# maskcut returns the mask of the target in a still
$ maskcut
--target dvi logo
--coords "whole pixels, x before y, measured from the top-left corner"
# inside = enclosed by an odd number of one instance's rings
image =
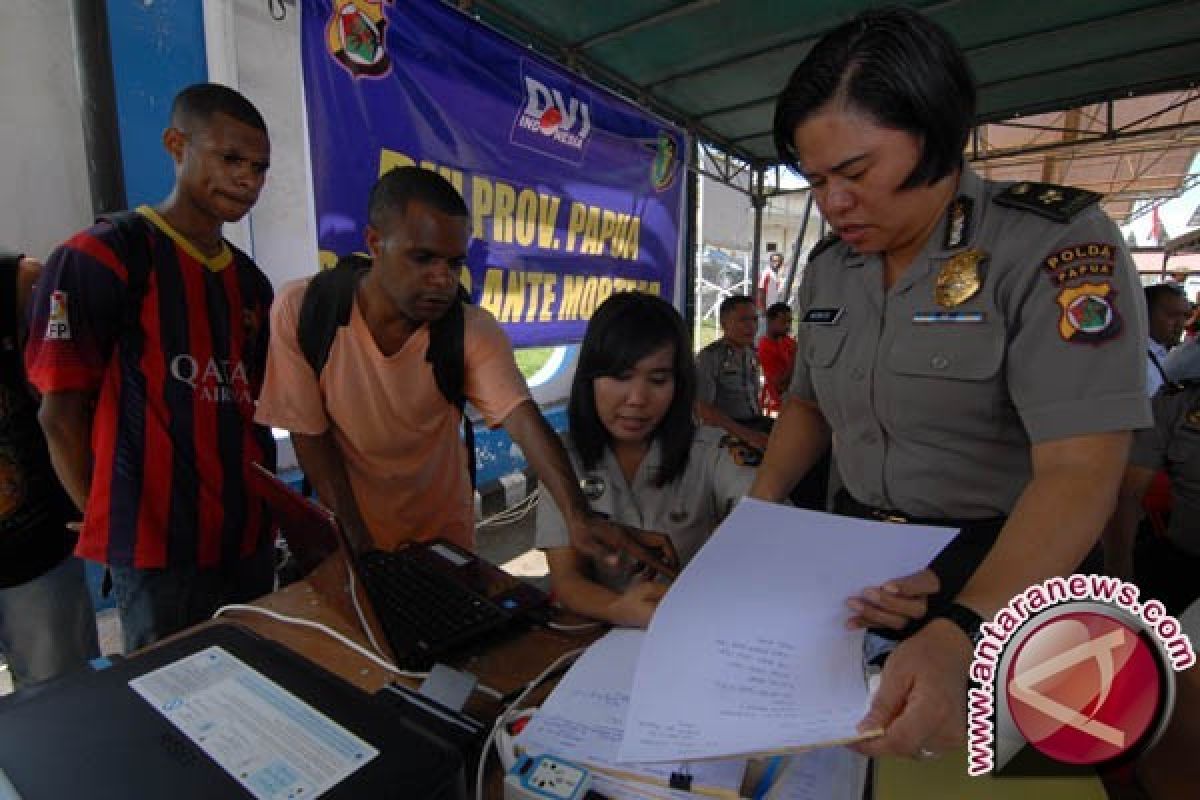
[[[568,81],[563,81],[547,71],[540,70],[534,63],[522,61],[522,79],[525,101],[519,110],[512,130],[511,141],[515,144],[537,150],[553,157],[575,164],[580,163],[592,129],[590,105],[586,94]]]

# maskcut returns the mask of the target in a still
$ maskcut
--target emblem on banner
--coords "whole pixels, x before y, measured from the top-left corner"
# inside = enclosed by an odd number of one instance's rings
[[[1078,287],[1064,289],[1056,299],[1062,309],[1059,330],[1062,339],[1071,342],[1098,344],[1115,336],[1121,329],[1120,319],[1112,303],[1116,291],[1110,284],[1087,282]]]
[[[651,179],[656,191],[662,191],[666,189],[673,183],[679,162],[678,151],[678,145],[674,137],[666,131],[660,131],[655,144],[655,156],[651,169]]]
[[[333,5],[331,17],[326,30],[326,45],[329,53],[356,78],[363,77],[382,77],[391,71],[391,61],[386,50],[384,33],[387,21],[384,17],[383,0],[338,0]]]

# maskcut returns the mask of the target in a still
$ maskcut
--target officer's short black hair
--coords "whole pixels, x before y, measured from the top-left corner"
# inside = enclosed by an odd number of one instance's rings
[[[597,308],[586,329],[568,403],[568,418],[572,440],[586,470],[596,469],[611,438],[598,415],[595,402],[594,382],[598,378],[619,376],[633,368],[638,361],[668,345],[673,346],[674,396],[666,414],[653,436],[660,442],[662,457],[661,469],[655,480],[656,487],[666,486],[684,473],[694,435],[693,408],[696,390],[695,368],[685,323],[677,310],[657,296],[636,292],[622,292],[611,296]]]
[[[740,295],[732,295],[724,299],[719,306],[719,318],[723,319],[738,307],[745,304],[754,305],[754,301],[750,296],[738,294]]]
[[[782,316],[787,315],[792,313],[792,309],[787,303],[781,302],[776,302],[768,307],[766,311],[766,318],[769,320],[774,320]]]
[[[420,202],[436,210],[453,217],[466,217],[468,213],[464,199],[454,186],[437,172],[415,166],[393,168],[378,179],[371,191],[368,203],[368,219],[370,224],[378,230],[391,213],[404,214],[412,201]]]
[[[1182,286],[1172,283],[1158,283],[1144,287],[1144,295],[1148,314],[1152,314],[1160,302],[1167,296],[1172,295],[1187,300],[1186,293]]]
[[[198,125],[207,125],[215,114],[222,113],[248,126],[267,134],[266,122],[254,105],[243,95],[230,87],[214,83],[198,83],[184,88],[174,98],[171,111],[171,124],[182,131]]]
[[[796,127],[826,106],[842,106],[868,114],[882,126],[916,135],[922,147],[920,159],[900,188],[931,185],[960,167],[975,113],[976,91],[967,61],[946,30],[916,11],[901,6],[866,11],[824,36],[795,70],[777,101],[774,120],[774,139],[780,159],[798,170],[798,158],[792,142]]]

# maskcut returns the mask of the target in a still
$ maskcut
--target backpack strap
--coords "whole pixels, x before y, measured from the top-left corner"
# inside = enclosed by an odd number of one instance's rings
[[[337,330],[349,323],[358,283],[362,275],[371,265],[370,259],[360,255],[353,254],[340,258],[334,268],[322,271],[313,278],[305,289],[297,324],[297,335],[299,346],[315,375],[319,377],[327,361]]]
[[[22,364],[20,341],[20,319],[25,310],[17,308],[17,288],[20,262],[22,258],[22,254],[0,248],[0,366],[6,378],[11,375],[20,375]]]
[[[318,378],[326,363],[338,329],[349,323],[358,283],[363,273],[371,267],[371,260],[363,255],[353,254],[340,258],[334,268],[322,271],[311,280],[303,296],[297,327],[299,347]],[[465,322],[463,304],[471,302],[469,294],[460,286],[457,298],[444,315],[430,326],[430,342],[424,359],[432,365],[435,382],[443,397],[457,409],[462,419],[468,466],[472,489],[476,488],[475,444],[473,427],[465,412]]]
[[[477,487],[477,482],[473,425],[465,412],[465,304],[470,304],[470,294],[460,284],[457,297],[444,315],[430,326],[430,340],[425,360],[432,365],[435,381],[441,393],[459,412],[462,419],[464,441],[468,454],[468,463],[471,486],[473,490]]]

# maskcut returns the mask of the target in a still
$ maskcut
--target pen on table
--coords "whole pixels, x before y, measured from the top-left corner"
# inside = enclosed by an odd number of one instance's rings
[[[778,774],[780,766],[786,757],[783,756],[775,756],[769,759],[766,767],[755,789],[753,796],[755,800],[763,800],[767,795],[774,784]]]

